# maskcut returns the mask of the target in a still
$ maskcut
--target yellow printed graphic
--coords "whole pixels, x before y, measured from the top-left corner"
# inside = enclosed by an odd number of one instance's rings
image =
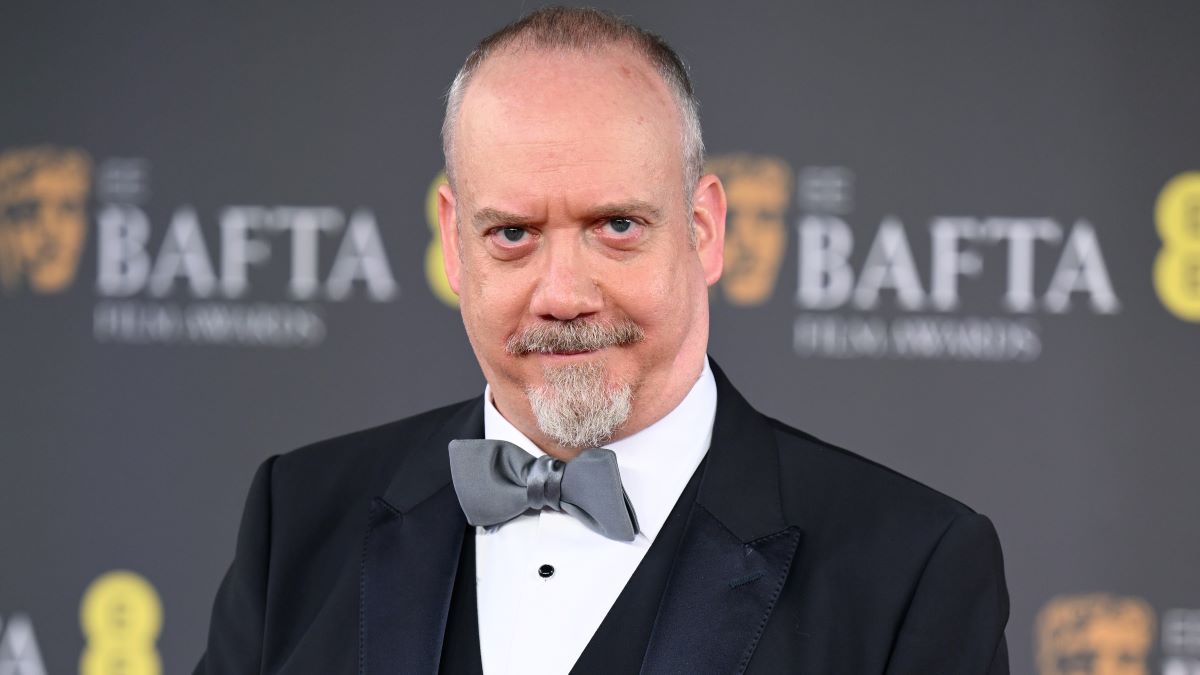
[[[1134,597],[1118,597],[1101,593],[1056,597],[1046,604],[1038,615],[1035,628],[1037,666],[1040,675],[1074,675],[1085,673],[1112,675],[1149,675],[1146,659],[1153,644],[1155,617],[1150,607],[1144,600]]]
[[[787,230],[785,219],[792,193],[792,169],[781,159],[740,154],[713,157],[707,164],[707,170],[721,179],[727,193],[728,211],[724,263],[721,286],[727,300],[734,304],[748,306],[761,304],[769,299],[775,287],[786,244]]]
[[[447,182],[446,175],[444,171],[438,173],[432,182],[427,192],[425,207],[425,213],[428,226],[431,230],[431,240],[425,254],[425,270],[428,283],[435,297],[448,306],[453,307],[458,307],[458,298],[451,288],[445,273],[442,257],[442,242],[438,222],[438,188]]]
[[[0,286],[7,292],[15,292],[24,280],[34,292],[46,294],[64,291],[74,279],[87,232],[86,204],[91,182],[91,159],[81,150],[46,146],[0,151]]]
[[[80,675],[161,675],[162,666],[156,643],[162,627],[162,606],[158,593],[148,581],[136,573],[123,570],[114,570],[101,575],[86,589],[81,603],[80,618],[86,644],[80,660]]]
[[[1159,195],[1155,208],[1156,227],[1163,244],[1154,264],[1154,286],[1164,306],[1177,317],[1187,321],[1200,322],[1200,172],[1187,172],[1177,176],[1168,182]]]

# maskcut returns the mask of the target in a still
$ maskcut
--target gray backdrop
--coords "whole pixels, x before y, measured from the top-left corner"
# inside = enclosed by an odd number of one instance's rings
[[[1200,46],[1195,3],[725,3],[611,3],[611,8],[668,37],[694,70],[709,153],[731,187],[731,272],[713,295],[712,355],[761,410],[955,496],[993,519],[1003,541],[1013,609],[1008,634],[1014,673],[1056,672],[1123,653],[1134,672],[1200,673],[1200,459],[1195,435],[1200,348],[1200,178]],[[7,3],[0,11],[0,539],[0,672],[108,674],[95,654],[122,653],[135,672],[188,673],[202,650],[212,597],[231,555],[242,502],[254,468],[267,455],[477,394],[484,386],[455,310],[440,301],[424,265],[432,241],[425,200],[440,166],[441,94],[474,42],[535,4],[506,1],[459,6],[424,3],[240,4]]]

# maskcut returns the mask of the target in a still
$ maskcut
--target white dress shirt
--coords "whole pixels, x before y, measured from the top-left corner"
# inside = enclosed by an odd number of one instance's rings
[[[570,671],[648,550],[709,447],[717,400],[715,382],[706,357],[701,375],[677,407],[649,427],[633,435],[606,445],[615,452],[622,482],[637,517],[640,531],[631,543],[612,540],[590,530],[572,516],[547,509],[490,528],[476,527],[477,598],[481,659],[485,675],[564,675]],[[492,402],[490,387],[485,388],[484,437],[511,442],[538,457],[545,454],[501,415]],[[544,578],[538,571],[544,565],[553,566],[553,574]]]

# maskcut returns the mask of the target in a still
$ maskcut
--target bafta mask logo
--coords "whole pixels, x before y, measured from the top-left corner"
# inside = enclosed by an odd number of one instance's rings
[[[1111,596],[1105,593],[1053,598],[1041,611],[1036,621],[1037,663],[1041,675],[1149,675],[1146,658],[1152,646],[1155,617],[1149,605],[1139,598]]]
[[[749,306],[762,304],[770,298],[776,283],[787,239],[786,215],[791,201],[793,176],[791,168],[782,159],[741,154],[714,157],[708,162],[707,169],[721,178],[727,192],[728,212],[723,274],[721,286],[727,300],[733,304]]]
[[[86,202],[90,188],[91,159],[80,150],[43,146],[5,151],[0,154],[0,284],[6,292],[16,292],[24,281],[36,293],[55,293],[66,289],[74,279],[87,233]]]

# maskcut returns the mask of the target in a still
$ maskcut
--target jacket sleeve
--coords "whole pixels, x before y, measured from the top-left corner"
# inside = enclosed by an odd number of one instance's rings
[[[991,522],[984,516],[972,513],[955,517],[935,547],[920,577],[894,643],[886,672],[890,675],[910,675],[936,673],[943,675],[1007,675],[1009,671],[1004,633],[1009,607],[999,540]]]
[[[246,502],[238,534],[234,558],[217,592],[213,607],[206,649],[194,671],[194,675],[219,675],[259,673],[262,659],[262,648],[271,530],[271,474],[276,457],[272,456],[263,462],[255,473]]]

